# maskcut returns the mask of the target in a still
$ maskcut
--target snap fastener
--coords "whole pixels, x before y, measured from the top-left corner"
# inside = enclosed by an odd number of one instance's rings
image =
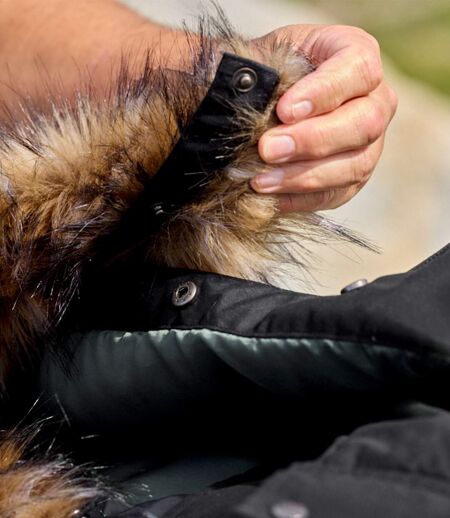
[[[172,295],[172,303],[176,306],[180,307],[185,305],[193,301],[196,296],[198,292],[198,289],[195,283],[191,281],[187,281],[184,283],[179,285],[174,291]]]
[[[341,295],[358,289],[368,284],[368,280],[366,279],[360,279],[358,280],[353,282],[344,287],[341,291]]]
[[[151,204],[150,210],[152,210],[155,217],[160,218],[164,216],[166,216],[171,215],[176,208],[177,207],[173,204],[166,203],[162,202],[157,202],[152,205]]]
[[[274,518],[307,518],[310,516],[308,508],[300,502],[290,501],[282,501],[275,504],[271,507],[271,513]]]
[[[163,203],[156,203],[150,208],[152,209],[155,216],[158,217],[162,216],[162,215],[166,214],[166,212]]]
[[[248,67],[244,67],[236,71],[233,77],[232,82],[233,88],[241,93],[245,93],[250,91],[256,86],[257,82],[257,76],[254,70]]]

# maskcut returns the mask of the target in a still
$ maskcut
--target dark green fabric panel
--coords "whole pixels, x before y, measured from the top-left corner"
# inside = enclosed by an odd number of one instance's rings
[[[41,390],[49,400],[56,394],[58,402],[73,426],[93,432],[118,426],[131,427],[135,425],[158,426],[166,419],[183,419],[193,412],[219,402],[239,406],[241,398],[262,398],[267,394],[309,401],[365,394],[380,394],[411,399],[418,393],[424,394],[423,386],[442,385],[448,361],[429,354],[425,360],[415,353],[384,346],[323,339],[271,338],[251,338],[206,329],[184,330],[173,329],[143,332],[125,333],[114,331],[94,332],[73,336],[71,346],[73,357],[70,373],[50,356],[43,362],[41,377]]]
[[[221,456],[215,455],[191,455],[178,458],[156,468],[142,469],[134,469],[134,473],[130,475],[130,471],[135,467],[131,463],[120,466],[127,469],[127,474],[120,473],[120,469],[109,469],[107,473],[109,479],[119,483],[120,490],[126,497],[127,503],[133,504],[166,497],[171,495],[195,493],[226,479],[242,474],[258,465],[260,459],[247,458],[243,456],[234,456],[230,454]]]

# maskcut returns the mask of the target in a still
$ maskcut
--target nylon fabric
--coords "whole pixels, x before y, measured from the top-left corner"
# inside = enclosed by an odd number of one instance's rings
[[[323,339],[245,337],[208,329],[177,330],[177,329],[130,333],[115,331],[93,332],[72,337],[72,353],[78,372],[68,377],[65,367],[45,362],[40,381],[44,396],[49,399],[58,393],[58,405],[62,406],[73,427],[97,432],[121,425],[157,427],[165,420],[176,418],[180,421],[187,410],[202,404],[205,409],[213,402],[227,396],[228,390],[243,395],[252,389],[248,382],[270,393],[302,400],[326,398],[330,393],[347,398],[352,395],[387,393],[392,397],[401,394],[412,398],[423,383],[437,382],[437,376],[442,370],[442,378],[447,376],[448,360],[443,359],[435,364],[428,358],[428,372],[423,365],[419,372],[416,367],[421,360],[419,354],[384,346]]]
[[[78,446],[88,460],[100,459],[110,467],[107,473],[141,504],[128,512],[143,517],[153,498],[190,493],[162,518],[241,517],[269,517],[276,502],[298,499],[312,511],[314,518],[370,518],[381,515],[391,518],[415,515],[437,518],[450,515],[448,490],[450,458],[448,407],[450,344],[450,248],[446,248],[409,272],[382,278],[343,296],[325,297],[295,293],[257,283],[206,273],[164,269],[132,268],[116,273],[116,284],[101,278],[84,299],[90,301],[75,316],[82,332],[73,335],[68,345],[70,362],[62,363],[47,355],[43,360],[39,386],[54,416],[62,412],[75,436],[99,435]],[[179,308],[171,303],[174,290],[188,281],[195,283],[198,293],[191,303]],[[150,485],[140,501],[132,484],[144,486]],[[241,503],[226,495],[239,495],[238,487],[244,487]],[[442,408],[434,413],[427,404]],[[205,465],[212,469],[205,478]],[[206,489],[212,485],[223,489]]]

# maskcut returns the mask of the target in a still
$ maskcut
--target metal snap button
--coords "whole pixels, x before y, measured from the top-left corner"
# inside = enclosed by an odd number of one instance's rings
[[[308,508],[300,502],[292,501],[282,501],[275,504],[271,507],[271,513],[274,518],[308,518],[310,515]]]
[[[248,67],[244,67],[236,71],[233,77],[232,82],[233,88],[241,93],[245,93],[250,91],[256,86],[257,82],[257,76],[254,70]]]
[[[184,283],[179,285],[174,291],[172,295],[172,302],[174,305],[179,307],[188,304],[193,301],[196,296],[198,292],[198,289],[195,283],[191,281],[187,281]]]
[[[344,287],[341,291],[341,295],[358,289],[368,284],[368,280],[366,279],[360,279],[358,280],[353,282]]]

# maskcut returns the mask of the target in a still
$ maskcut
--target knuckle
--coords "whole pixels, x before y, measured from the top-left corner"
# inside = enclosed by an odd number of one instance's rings
[[[357,66],[359,69],[361,80],[367,91],[372,91],[382,83],[384,76],[381,62],[381,58],[378,53],[368,52],[366,48],[362,48],[359,56],[359,60]]]
[[[327,132],[325,128],[320,125],[315,125],[310,127],[309,135],[305,139],[305,151],[309,157],[317,159],[324,158],[329,155],[329,137]]]
[[[365,31],[363,31],[367,41],[369,44],[374,50],[377,55],[380,55],[381,53],[380,45],[377,39],[371,34]]]
[[[346,99],[346,89],[347,85],[340,80],[338,74],[329,74],[326,76],[320,76],[320,93],[318,93],[319,100],[317,104],[323,109],[320,111],[327,111],[335,108],[341,105]]]
[[[347,96],[345,91],[346,85],[343,85],[341,81],[336,80],[332,80],[331,77],[327,85],[328,98],[330,102],[330,106],[336,107],[341,105],[345,101]]]
[[[321,183],[316,170],[315,174],[310,174],[299,176],[295,183],[295,189],[300,193],[309,193],[317,191],[321,188]]]
[[[339,25],[337,26],[329,26],[334,30],[338,29],[340,31],[340,35],[343,37],[347,36],[348,41],[351,37],[351,41],[355,41],[355,39],[362,40],[366,39],[370,34],[363,29],[359,27],[351,25]]]
[[[372,157],[368,150],[366,150],[360,154],[353,162],[353,167],[352,171],[353,183],[354,185],[358,185],[366,181],[370,176],[373,170],[374,166],[374,162]]]
[[[365,117],[365,126],[366,141],[362,144],[370,144],[374,142],[384,133],[385,129],[385,124],[384,115],[382,109],[378,106],[374,104],[368,112]]]
[[[392,116],[394,116],[397,110],[398,106],[398,102],[399,102],[397,93],[396,92],[393,88],[388,85],[388,93],[390,101],[392,112]]]

